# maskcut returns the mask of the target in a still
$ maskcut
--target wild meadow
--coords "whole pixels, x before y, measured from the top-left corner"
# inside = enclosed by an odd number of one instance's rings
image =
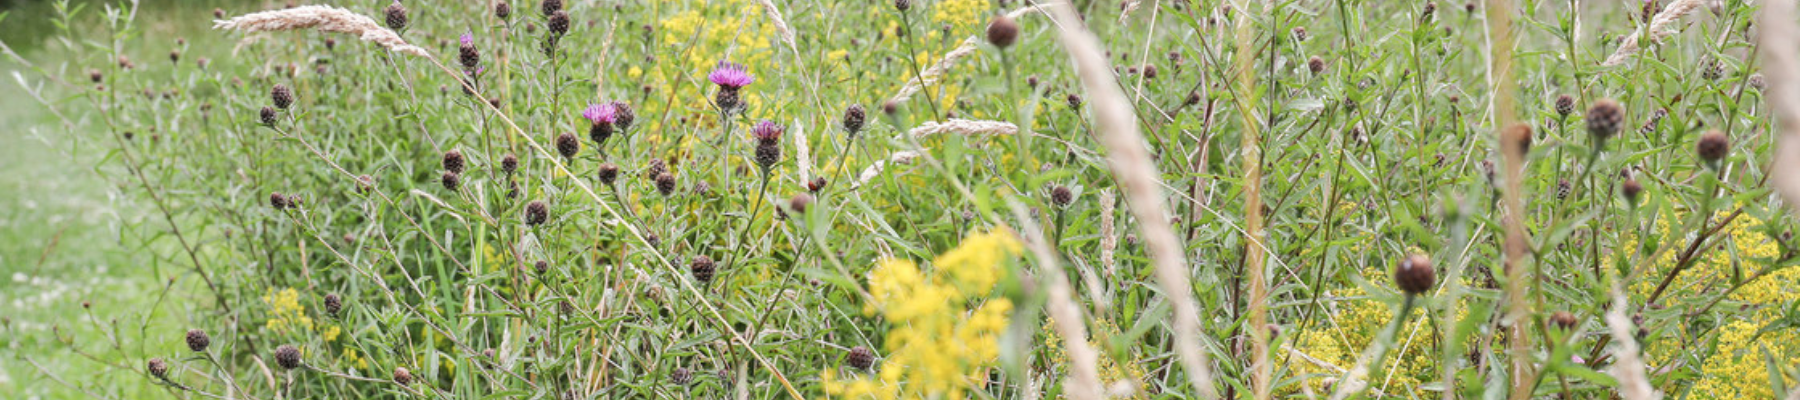
[[[0,5],[0,158],[0,398],[196,399],[407,398],[592,399],[1800,399],[1800,243],[1793,236],[1800,185],[1800,16],[1791,0],[478,0],[472,1],[46,0]]]

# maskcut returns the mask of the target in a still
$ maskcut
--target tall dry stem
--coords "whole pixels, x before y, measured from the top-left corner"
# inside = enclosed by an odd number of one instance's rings
[[[1501,323],[1507,327],[1511,371],[1508,375],[1511,380],[1510,398],[1516,400],[1529,399],[1534,379],[1530,339],[1527,269],[1524,263],[1528,246],[1521,219],[1524,211],[1521,193],[1524,156],[1524,146],[1506,142],[1508,135],[1501,134],[1515,123],[1514,96],[1515,87],[1512,80],[1513,48],[1512,26],[1513,10],[1511,0],[1488,0],[1486,10],[1489,61],[1488,82],[1490,87],[1493,129],[1502,154],[1504,171],[1503,198],[1504,207],[1502,221],[1504,227],[1503,258],[1502,265],[1507,277],[1504,290],[1507,307]]]
[[[1201,347],[1200,322],[1197,305],[1187,272],[1183,246],[1172,230],[1166,211],[1159,172],[1149,155],[1130,102],[1111,74],[1111,67],[1102,52],[1098,39],[1082,25],[1081,18],[1069,3],[1059,2],[1044,7],[1058,28],[1060,41],[1075,63],[1095,119],[1100,140],[1107,148],[1108,161],[1143,234],[1158,282],[1173,306],[1174,347],[1195,392],[1203,399],[1216,399],[1209,362]]]
[[[1764,3],[1759,20],[1761,49],[1771,110],[1775,120],[1778,137],[1774,152],[1772,164],[1769,169],[1771,183],[1784,197],[1789,207],[1800,212],[1800,72],[1800,56],[1794,47],[1794,43],[1800,43],[1800,32],[1796,32],[1794,17],[1795,9],[1794,0],[1772,0]]]
[[[1269,362],[1268,351],[1269,331],[1263,327],[1268,325],[1266,253],[1262,239],[1263,223],[1262,178],[1259,115],[1255,112],[1257,86],[1253,69],[1257,56],[1253,31],[1255,23],[1248,4],[1240,4],[1235,31],[1237,45],[1235,57],[1235,96],[1243,126],[1239,149],[1244,170],[1245,259],[1248,299],[1248,321],[1243,329],[1251,340],[1250,353],[1251,385],[1254,399],[1265,400],[1271,396],[1272,367]],[[1265,3],[1264,13],[1271,8]]]

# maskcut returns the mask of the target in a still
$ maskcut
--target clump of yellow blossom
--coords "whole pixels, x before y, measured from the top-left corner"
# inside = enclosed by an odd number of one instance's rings
[[[313,320],[305,314],[305,306],[300,304],[297,290],[290,288],[278,291],[272,290],[260,298],[269,307],[270,317],[265,324],[266,329],[277,332],[306,331],[311,331],[314,326]]]
[[[991,6],[988,0],[945,0],[940,2],[933,8],[932,21],[941,24],[951,26],[951,33],[961,36],[966,33],[972,33],[971,28],[987,20],[982,17],[983,12],[990,10]]]
[[[1292,343],[1303,354],[1330,364],[1336,368],[1328,368],[1298,357],[1291,359],[1297,373],[1314,375],[1306,383],[1321,392],[1324,379],[1337,377],[1343,374],[1338,369],[1350,369],[1368,345],[1376,340],[1395,315],[1395,310],[1386,302],[1370,296],[1363,288],[1353,286],[1329,296],[1324,313],[1331,315],[1335,322],[1321,320],[1316,327],[1300,332]],[[1411,393],[1419,398],[1436,397],[1421,388],[1423,383],[1437,381],[1440,350],[1434,328],[1416,310],[1398,333],[1397,341],[1372,382],[1373,388],[1386,387],[1385,393]],[[1388,279],[1388,275],[1377,269],[1367,269],[1362,274],[1375,280]]]
[[[1129,382],[1136,386],[1141,386],[1143,378],[1147,373],[1141,364],[1135,359],[1135,355],[1127,355],[1128,359],[1116,359],[1112,357],[1101,357],[1098,361],[1099,377],[1104,385],[1111,385],[1117,382]],[[1063,340],[1058,332],[1051,328],[1055,323],[1051,318],[1042,329],[1047,333],[1044,339],[1044,344],[1048,352],[1051,365],[1065,367],[1069,364],[1066,351],[1063,347]],[[1094,339],[1089,339],[1089,346],[1095,348],[1106,348],[1097,339],[1121,334],[1121,330],[1110,320],[1100,319],[1095,321]],[[1137,390],[1128,399],[1148,399],[1148,391]]]
[[[884,259],[868,274],[869,290],[874,300],[867,312],[877,312],[894,326],[883,339],[885,358],[875,374],[841,378],[836,370],[828,369],[822,374],[822,383],[827,394],[834,398],[861,399],[933,398],[946,399],[964,399],[971,388],[979,388],[999,354],[998,339],[1008,325],[1013,304],[1005,298],[988,298],[1005,274],[1004,263],[1018,255],[1022,247],[1010,234],[995,231],[970,235],[956,248],[937,257],[930,272],[910,260]]]

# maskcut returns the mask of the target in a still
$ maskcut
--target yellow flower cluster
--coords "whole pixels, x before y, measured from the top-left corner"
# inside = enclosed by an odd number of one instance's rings
[[[945,0],[938,3],[933,9],[932,20],[940,24],[946,24],[951,26],[951,32],[960,35],[964,32],[971,32],[970,28],[983,22],[982,13],[991,9],[988,0]]]
[[[1118,359],[1103,356],[1098,361],[1099,377],[1103,385],[1110,385],[1116,382],[1130,382],[1136,385],[1141,385],[1141,378],[1148,374],[1135,357],[1127,359]],[[1055,321],[1051,318],[1042,329],[1047,333],[1044,339],[1044,345],[1048,352],[1052,365],[1068,365],[1067,353],[1063,346],[1063,339],[1053,328]],[[1095,331],[1091,334],[1095,339],[1089,339],[1089,346],[1096,349],[1106,349],[1103,344],[1096,339],[1121,335],[1121,331],[1111,320],[1099,319],[1095,321]],[[1134,399],[1148,399],[1148,393],[1144,391],[1134,391],[1132,396],[1123,398]]]
[[[291,287],[280,291],[272,290],[260,298],[269,308],[271,316],[264,325],[266,329],[277,332],[287,332],[294,328],[302,331],[311,331],[314,326],[313,320],[305,314],[305,306],[300,304],[298,292]]]
[[[869,289],[874,301],[866,311],[873,314],[878,312],[894,326],[886,335],[884,349],[886,357],[877,374],[841,379],[835,370],[827,369],[822,375],[823,388],[831,398],[860,399],[964,399],[969,388],[977,388],[985,381],[987,370],[998,358],[998,338],[1008,325],[1013,304],[1005,298],[988,298],[1004,274],[1004,263],[1019,254],[1021,246],[1010,234],[995,231],[970,235],[958,247],[933,259],[934,271],[924,271],[913,261],[892,259],[881,261],[868,275]]]
[[[1362,288],[1354,286],[1332,295],[1326,313],[1334,316],[1335,324],[1322,318],[1318,327],[1301,333],[1294,339],[1294,346],[1306,355],[1331,364],[1336,370],[1297,357],[1292,360],[1295,370],[1302,374],[1314,374],[1307,382],[1315,392],[1322,391],[1325,378],[1336,378],[1342,374],[1338,369],[1350,369],[1367,346],[1373,343],[1394,317],[1395,311],[1388,303],[1368,296]],[[1438,337],[1422,316],[1423,309],[1417,307],[1397,335],[1396,342],[1379,370],[1381,374],[1372,376],[1372,388],[1382,389],[1389,394],[1410,393],[1419,398],[1433,397],[1430,392],[1420,389],[1421,383],[1436,381],[1438,371]],[[1371,268],[1362,274],[1375,280],[1388,279],[1383,271]]]
[[[760,79],[773,74],[757,71],[772,71],[773,66],[769,61],[776,48],[772,47],[777,40],[774,27],[764,15],[762,9],[752,0],[722,0],[703,3],[693,3],[695,8],[683,10],[659,22],[662,41],[682,50],[673,69],[657,68],[647,71],[634,67],[627,71],[628,77],[636,81],[649,74],[647,81],[656,82],[656,87],[671,88],[686,85],[671,77],[681,77],[683,72],[703,82],[719,61],[739,62]],[[704,109],[711,93],[693,93],[674,96],[687,101],[689,106]],[[759,92],[751,90],[745,93],[747,102],[754,108],[760,101]],[[704,87],[711,88],[710,83],[704,83]]]
[[[1770,398],[1774,394],[1770,391],[1764,347],[1783,365],[1800,364],[1800,333],[1789,329],[1778,329],[1758,334],[1763,327],[1782,317],[1781,309],[1800,299],[1800,269],[1788,268],[1757,280],[1733,292],[1728,299],[1750,311],[1734,318],[1717,329],[1716,347],[1700,366],[1701,377],[1690,381],[1693,393],[1702,393],[1719,398]],[[1753,230],[1764,222],[1746,214],[1738,217],[1712,240],[1726,245],[1707,250],[1673,282],[1658,301],[1666,303],[1669,299],[1696,298],[1708,301],[1719,293],[1717,289],[1731,284],[1734,275],[1747,279],[1780,256],[1781,249],[1775,240]],[[1654,261],[1637,263],[1646,269],[1630,289],[1638,300],[1646,299],[1660,281],[1675,265],[1681,248],[1686,246],[1688,239],[1674,234],[1671,218],[1658,218],[1655,225],[1664,246],[1677,246],[1658,255]],[[1648,361],[1654,367],[1671,364],[1686,353],[1681,344],[1654,344]],[[1680,338],[1708,332],[1684,332],[1673,337]],[[1627,249],[1637,249],[1637,240],[1627,240]],[[1728,312],[1735,308],[1721,305],[1713,310]],[[1664,389],[1672,391],[1681,388],[1672,386]],[[1799,383],[1790,381],[1789,388]],[[1722,212],[1714,220],[1725,217]]]

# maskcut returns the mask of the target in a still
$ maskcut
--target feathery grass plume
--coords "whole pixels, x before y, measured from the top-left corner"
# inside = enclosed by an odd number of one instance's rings
[[[877,177],[884,171],[885,165],[890,163],[899,164],[910,164],[913,160],[922,155],[921,153],[914,151],[899,151],[890,154],[890,157],[884,161],[877,161],[862,171],[855,182],[850,186],[854,189],[863,185]]]
[[[392,51],[423,57],[431,58],[430,54],[422,48],[409,44],[394,32],[379,25],[374,19],[339,8],[321,5],[308,5],[279,10],[266,11],[242,15],[226,20],[214,20],[214,29],[235,30],[248,33],[307,29],[356,35],[362,40],[379,44]]]
[[[979,48],[979,44],[985,41],[982,34],[968,36],[959,46],[946,53],[938,63],[921,72],[919,76],[910,79],[889,101],[896,103],[904,102],[928,85],[935,84],[940,76],[956,65],[957,61],[973,53]],[[1015,21],[1022,16],[1033,11],[1038,11],[1050,5],[1036,5],[1022,8],[1006,13],[1005,17]]]
[[[1615,363],[1607,370],[1619,383],[1619,395],[1626,400],[1649,400],[1657,398],[1647,376],[1645,366],[1640,356],[1640,349],[1631,326],[1631,321],[1626,315],[1624,309],[1630,305],[1616,281],[1612,290],[1611,309],[1607,312],[1605,319],[1613,337],[1618,344],[1614,351]]]
[[[1653,18],[1644,32],[1626,37],[1613,54],[1600,65],[1605,66],[1613,66],[1621,64],[1641,50],[1639,43],[1640,37],[1649,36],[1650,41],[1657,42],[1670,35],[1676,33],[1676,29],[1672,24],[1677,20],[1703,5],[1701,0],[1676,0],[1667,6]]]
[[[1115,204],[1116,200],[1113,190],[1107,189],[1100,192],[1099,199],[1101,209],[1100,222],[1101,242],[1100,263],[1109,278],[1116,277],[1116,265],[1115,254],[1117,246],[1117,238],[1114,213],[1116,208]]]
[[[800,178],[800,182],[807,183],[812,182],[811,174],[812,162],[808,140],[808,136],[805,132],[803,123],[802,125],[797,119],[793,125],[796,151],[796,158],[798,166],[798,175]]]
[[[758,4],[762,7],[770,19],[776,32],[791,49],[797,51],[797,46],[794,39],[795,35],[780,11],[771,0],[757,0]]]
[[[1140,222],[1158,283],[1173,305],[1174,317],[1172,323],[1175,339],[1174,348],[1199,399],[1212,399],[1217,397],[1209,361],[1203,351],[1198,306],[1193,296],[1182,245],[1175,235],[1168,219],[1157,168],[1150,158],[1129,101],[1113,75],[1096,36],[1085,29],[1080,17],[1070,4],[1064,3],[1046,10],[1058,29],[1061,44],[1076,63],[1085,90],[1093,100],[1093,111],[1100,138],[1107,149],[1107,157],[1119,184],[1124,188],[1129,207]]]
[[[1794,0],[1775,0],[1764,3],[1759,20],[1766,87],[1779,136],[1778,142],[1773,151],[1771,171],[1789,171],[1784,173],[1775,173],[1770,176],[1771,184],[1785,197],[1790,208],[1800,211],[1800,174],[1791,171],[1800,171],[1800,74],[1795,73],[1800,66],[1800,53],[1788,46],[1800,38],[1791,17],[1795,11]]]
[[[1011,123],[1002,121],[949,119],[942,123],[928,121],[908,131],[908,134],[916,138],[924,138],[936,134],[951,133],[965,135],[987,134],[1010,135],[1017,133],[1018,127]]]

